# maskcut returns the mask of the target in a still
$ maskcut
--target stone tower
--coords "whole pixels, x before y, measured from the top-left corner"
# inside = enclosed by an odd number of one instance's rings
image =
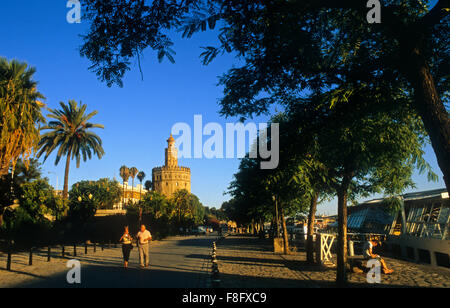
[[[175,140],[171,134],[168,140],[167,139],[168,145],[168,146],[165,150],[165,166],[171,167],[175,167],[178,166],[178,152],[175,146]]]
[[[176,190],[186,189],[190,194],[191,190],[191,173],[189,168],[178,166],[178,151],[175,145],[175,140],[171,134],[168,140],[167,139],[168,146],[165,150],[165,165],[161,167],[157,167],[152,170],[153,190],[165,195],[166,197],[170,198]]]

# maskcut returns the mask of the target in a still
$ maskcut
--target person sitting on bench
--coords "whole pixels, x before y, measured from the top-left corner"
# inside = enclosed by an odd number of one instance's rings
[[[371,259],[376,259],[381,263],[383,272],[385,274],[389,274],[393,273],[393,270],[388,268],[385,261],[378,255],[373,253],[373,247],[379,246],[378,245],[378,241],[371,239],[364,244],[363,250],[363,254],[364,258],[368,260]]]

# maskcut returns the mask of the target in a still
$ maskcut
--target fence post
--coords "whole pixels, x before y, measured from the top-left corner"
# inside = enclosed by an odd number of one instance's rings
[[[76,258],[77,254],[77,250],[76,243],[74,243],[74,255]]]
[[[315,246],[316,254],[316,262],[318,265],[322,265],[323,262],[322,257],[322,236],[319,232],[317,235],[316,233],[316,242],[315,240],[316,248]]]
[[[352,257],[354,256],[354,243],[351,239],[348,243],[349,252],[349,256]]]
[[[89,254],[88,253],[88,245],[85,241],[85,255]]]
[[[51,247],[49,244],[47,254],[47,262],[50,262],[51,260]]]
[[[65,258],[65,246],[66,245],[62,244],[62,258]]]
[[[29,254],[29,266],[32,266],[33,264],[33,247],[30,247]]]
[[[96,253],[96,242],[94,242],[93,246],[94,244],[94,253]]]

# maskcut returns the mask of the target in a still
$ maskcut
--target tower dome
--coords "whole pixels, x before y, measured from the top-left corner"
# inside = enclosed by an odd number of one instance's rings
[[[167,139],[167,141],[169,145],[175,143],[175,139],[174,139],[172,134],[171,133],[169,139]]]

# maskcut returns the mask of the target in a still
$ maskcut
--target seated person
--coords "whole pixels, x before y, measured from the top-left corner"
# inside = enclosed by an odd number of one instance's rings
[[[385,261],[378,255],[373,253],[373,247],[379,246],[377,241],[372,239],[372,240],[367,241],[364,245],[363,250],[363,254],[364,258],[368,260],[371,259],[376,259],[381,263],[383,272],[385,274],[389,274],[393,273],[393,270],[388,268]]]

